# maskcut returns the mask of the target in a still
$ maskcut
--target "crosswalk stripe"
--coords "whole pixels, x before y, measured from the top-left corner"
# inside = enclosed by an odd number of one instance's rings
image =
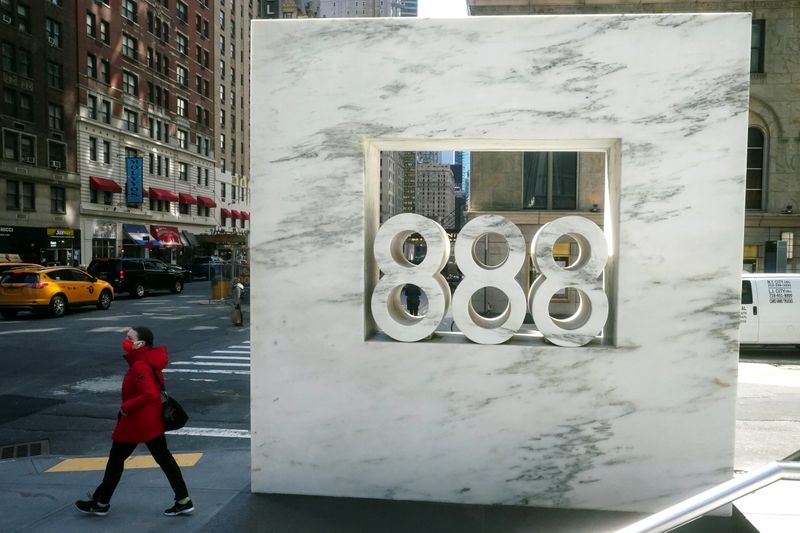
[[[229,350],[215,350],[211,352],[213,353],[217,353],[238,354],[248,354],[251,352],[249,351],[245,351],[237,350],[239,351]]]
[[[251,365],[248,363],[237,363],[215,362],[199,362],[183,361],[178,362],[173,362],[172,365],[186,365],[209,366],[231,366],[248,367]]]
[[[233,360],[250,360],[250,357],[223,356],[193,356],[193,359],[212,359]]]
[[[24,333],[38,333],[49,332],[61,330],[65,328],[43,328],[39,329],[33,329],[13,330],[0,333],[0,335],[6,335]]]
[[[196,373],[219,374],[249,375],[250,375],[251,371],[237,370],[206,369],[165,369],[161,372],[166,373]]]
[[[227,347],[232,349],[235,348],[245,348],[249,350],[251,348],[248,346],[229,346]]]

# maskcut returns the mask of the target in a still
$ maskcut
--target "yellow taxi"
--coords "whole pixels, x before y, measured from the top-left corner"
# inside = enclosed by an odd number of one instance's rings
[[[108,309],[114,297],[113,287],[105,281],[96,278],[77,268],[59,266],[55,267],[28,267],[9,270],[0,275],[0,316],[6,319],[14,318],[18,312],[23,310],[44,311],[55,317],[63,316],[68,308],[89,305],[94,305],[99,309]]]

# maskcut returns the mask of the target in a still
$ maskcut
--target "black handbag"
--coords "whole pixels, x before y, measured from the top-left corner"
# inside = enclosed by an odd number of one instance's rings
[[[164,384],[159,378],[155,370],[151,365],[156,380],[159,384],[161,389],[162,413],[162,417],[165,431],[171,431],[179,429],[185,426],[189,418],[187,413],[176,399],[169,395],[164,386]]]

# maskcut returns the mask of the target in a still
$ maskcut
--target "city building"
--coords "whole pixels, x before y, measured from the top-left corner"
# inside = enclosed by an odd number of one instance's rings
[[[200,239],[211,244],[234,246],[246,245],[249,232],[250,164],[250,89],[250,22],[254,17],[253,2],[243,0],[230,0],[226,2],[217,1],[214,6],[217,12],[214,18],[214,44],[216,60],[214,67],[214,74],[217,144],[216,151],[217,171],[216,199],[219,206],[219,227],[215,235]]]
[[[400,16],[401,5],[399,0],[319,0],[319,17],[324,18],[378,17],[395,17]]]
[[[403,196],[403,212],[408,213],[414,213],[416,201],[416,156],[415,152],[402,152],[403,178],[404,183]]]
[[[0,214],[0,253],[19,254],[24,261],[75,264],[81,263],[80,193],[81,181],[79,174],[74,133],[77,108],[75,51],[76,35],[74,2],[52,0],[35,2],[12,0],[1,0],[0,5],[0,36],[3,77],[3,104],[0,114],[2,130],[3,156],[0,160],[0,186],[5,194],[5,208]]]
[[[74,130],[77,143],[77,170],[80,175],[81,263],[86,264],[95,257],[154,256],[169,262],[185,262],[198,246],[195,234],[207,233],[217,226],[214,132],[214,21],[213,2],[206,0],[196,2],[157,0],[78,0],[72,26],[77,29],[77,42],[72,53],[77,56],[77,122]]]
[[[400,17],[418,17],[418,0],[400,0]]]
[[[453,173],[449,165],[429,162],[421,162],[416,164],[416,187],[415,212],[436,221],[446,229],[452,229],[455,224],[455,185],[453,179]]]
[[[391,217],[404,212],[404,203],[405,199],[404,190],[404,169],[403,152],[382,152],[380,159],[380,178],[381,182],[380,199],[380,222],[383,223]]]
[[[750,107],[747,147],[747,156],[743,259],[743,268],[752,271],[764,271],[768,264],[776,264],[774,254],[776,240],[787,243],[787,271],[800,271],[799,242],[793,237],[800,229],[800,132],[800,93],[795,89],[800,71],[793,47],[787,44],[800,41],[800,0],[766,0],[759,2],[724,0],[699,2],[684,0],[651,0],[647,2],[610,2],[606,0],[565,0],[542,2],[526,0],[468,0],[470,15],[521,15],[698,12],[752,12]],[[480,179],[478,162],[474,161],[475,180]],[[484,202],[478,209],[493,209]]]

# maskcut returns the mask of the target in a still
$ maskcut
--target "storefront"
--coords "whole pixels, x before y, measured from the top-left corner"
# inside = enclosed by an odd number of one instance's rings
[[[150,255],[156,257],[167,263],[180,263],[182,259],[183,245],[179,229],[173,226],[155,225],[150,225],[150,232],[151,236],[160,243],[159,249]]]
[[[126,257],[147,257],[146,250],[151,250],[158,249],[161,244],[158,240],[152,237],[144,225],[132,224],[123,224],[123,232],[122,255]]]
[[[117,222],[109,220],[94,220],[92,228],[92,258],[112,258],[118,256],[117,243]]]
[[[79,230],[68,228],[44,228],[17,226],[1,226],[0,231],[0,253],[9,253],[18,254],[23,261],[36,263],[66,265],[76,265],[80,263]]]

